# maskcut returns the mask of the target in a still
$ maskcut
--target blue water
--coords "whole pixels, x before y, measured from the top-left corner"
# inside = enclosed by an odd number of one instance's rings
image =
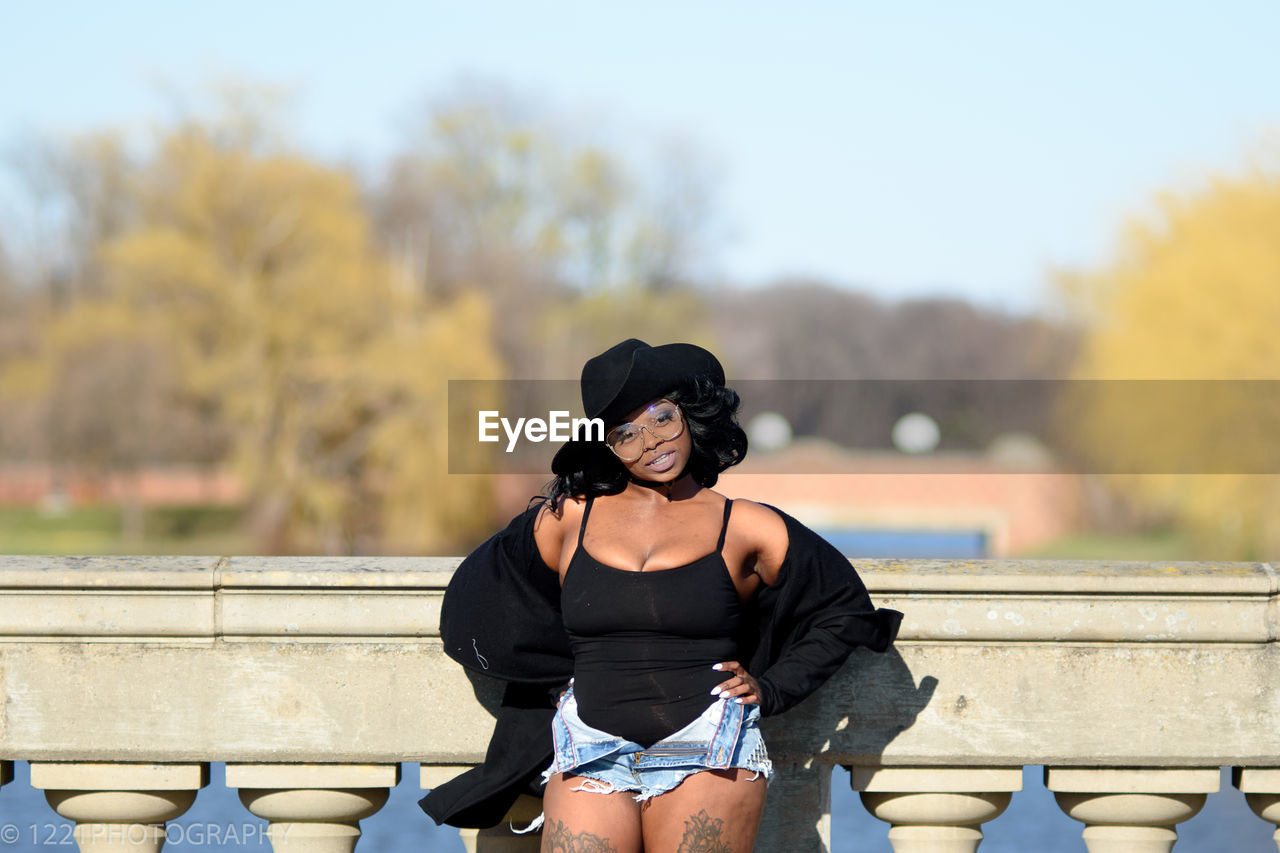
[[[1042,768],[1024,768],[1023,791],[1015,793],[1007,812],[983,827],[982,853],[1085,853],[1080,824],[1065,815],[1042,784]],[[271,850],[264,833],[265,825],[242,807],[234,790],[225,788],[223,765],[214,764],[210,785],[200,791],[192,809],[169,825],[165,851],[209,851],[265,853]],[[464,849],[455,829],[437,827],[418,809],[417,764],[404,764],[401,781],[381,811],[360,823],[364,834],[357,848],[360,853],[463,853]],[[1275,827],[1252,814],[1224,768],[1220,792],[1210,795],[1202,812],[1178,827],[1177,853],[1277,853],[1271,837]],[[42,792],[30,788],[27,763],[15,761],[15,780],[0,789],[0,850],[4,853],[33,853],[76,852],[69,825],[47,805]],[[848,773],[837,768],[832,779],[832,853],[893,853],[887,838],[888,825],[870,816],[850,787]]]
[[[867,558],[937,559],[974,559],[988,556],[988,537],[984,531],[968,529],[844,528],[824,528],[815,530],[847,556]]]

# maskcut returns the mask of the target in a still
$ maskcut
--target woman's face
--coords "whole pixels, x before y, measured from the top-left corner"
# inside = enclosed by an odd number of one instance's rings
[[[614,425],[606,431],[606,438],[615,441],[622,439],[617,445],[620,462],[633,478],[660,483],[674,481],[683,474],[692,453],[691,437],[683,415],[675,404],[665,398],[658,398],[628,413],[623,423]],[[661,438],[678,430],[673,438]],[[630,461],[626,457],[637,456]]]

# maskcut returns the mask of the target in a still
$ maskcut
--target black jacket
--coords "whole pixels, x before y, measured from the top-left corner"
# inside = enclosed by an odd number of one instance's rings
[[[429,792],[418,804],[438,823],[477,828],[492,826],[501,820],[520,793],[536,792],[535,781],[552,760],[551,721],[559,691],[573,674],[573,656],[560,616],[558,575],[542,561],[532,533],[539,506],[534,505],[475,550],[458,566],[446,590],[440,617],[440,633],[445,653],[465,667],[507,683],[484,763]],[[836,548],[790,516],[778,511],[788,527],[789,547],[776,583],[760,588],[744,621],[748,628],[739,641],[740,658],[760,684],[762,716],[781,713],[801,701],[827,680],[858,645],[884,652],[894,640],[903,614],[873,605],[853,566]]]

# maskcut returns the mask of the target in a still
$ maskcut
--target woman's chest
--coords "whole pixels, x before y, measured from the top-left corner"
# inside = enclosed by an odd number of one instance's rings
[[[633,633],[662,635],[694,639],[732,636],[739,628],[742,609],[737,588],[731,581],[720,554],[711,554],[705,558],[676,569],[652,572],[631,572],[603,565],[589,558],[575,560],[567,572],[561,594],[561,609],[565,628],[575,636],[602,636]]]

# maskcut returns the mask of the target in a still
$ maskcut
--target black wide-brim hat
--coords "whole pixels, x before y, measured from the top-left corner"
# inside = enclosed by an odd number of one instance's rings
[[[633,337],[624,341],[587,361],[582,370],[581,389],[584,414],[589,418],[601,418],[607,429],[621,422],[627,414],[644,404],[691,384],[696,376],[706,376],[719,386],[725,383],[723,367],[715,356],[704,348],[689,343],[672,343],[654,347]],[[597,454],[609,452],[600,440],[569,440],[557,451],[551,465],[554,475],[564,476],[580,470]]]

